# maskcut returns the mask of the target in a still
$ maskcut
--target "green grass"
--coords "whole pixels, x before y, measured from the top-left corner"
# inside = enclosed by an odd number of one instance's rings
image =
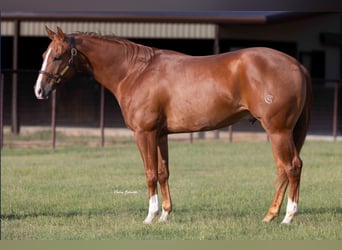
[[[341,169],[342,151],[342,143],[322,142],[307,142],[303,150],[302,156],[305,165],[302,173],[301,192],[298,214],[291,225],[280,225],[285,210],[286,202],[283,206],[281,216],[268,224],[260,222],[269,207],[274,191],[275,168],[269,143],[263,142],[244,142],[231,144],[220,141],[196,142],[192,145],[187,142],[170,141],[170,185],[174,208],[168,222],[164,224],[143,225],[142,221],[147,213],[148,203],[143,166],[136,146],[131,140],[101,149],[78,146],[59,148],[54,151],[47,149],[6,149],[2,151],[1,190],[2,194],[1,221],[2,239],[332,239],[342,239],[342,204],[341,187],[342,173]]]
[[[10,128],[6,127],[4,134],[4,148],[12,149],[23,148],[41,148],[43,147],[48,148],[52,148],[52,144],[51,137],[52,139],[52,134],[51,130],[47,130],[41,129],[34,131],[25,131],[17,135],[11,133]],[[56,131],[56,147],[63,147],[86,146],[100,146],[100,136],[73,136],[75,135],[70,136],[69,134],[64,132]],[[128,138],[120,137],[106,136],[106,144],[112,145],[123,141],[127,141]],[[100,131],[97,132],[100,133]]]

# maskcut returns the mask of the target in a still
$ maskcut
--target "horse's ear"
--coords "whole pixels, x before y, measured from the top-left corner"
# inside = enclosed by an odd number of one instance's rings
[[[57,36],[60,40],[64,41],[65,39],[65,35],[61,28],[57,26]]]
[[[45,28],[47,32],[48,36],[51,40],[53,40],[56,34],[57,33],[53,32],[46,24]]]

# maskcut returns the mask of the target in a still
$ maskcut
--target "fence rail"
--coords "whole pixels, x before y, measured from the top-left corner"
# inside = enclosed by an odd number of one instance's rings
[[[340,121],[338,112],[340,103],[339,98],[340,80],[319,79],[315,79],[314,83],[318,81],[322,82],[330,84],[318,85],[314,85],[314,100],[316,98],[315,106],[313,114],[314,117],[313,122],[314,131],[310,131],[316,134],[315,130],[320,130],[318,123],[323,121],[324,125],[323,134],[330,134],[336,142],[340,130],[339,121]],[[3,130],[5,122],[4,115],[5,105],[14,105],[13,103],[18,101],[12,99],[11,102],[4,103],[5,93],[9,94],[10,91],[5,91],[5,85],[12,83],[8,78],[5,84],[6,79],[5,75],[8,77],[19,74],[23,75],[32,74],[36,77],[38,70],[2,70],[0,88],[0,117],[1,147],[2,148],[4,143],[3,140]],[[105,101],[106,91],[102,85],[100,85],[99,96],[98,115],[98,121],[100,133],[99,143],[102,148],[105,144],[105,120],[106,116],[105,111]],[[55,90],[51,96],[51,112],[50,110],[51,118],[51,146],[54,150],[56,146],[56,126],[58,119],[56,115],[57,113],[58,99]],[[19,124],[20,116],[17,109],[7,108],[7,112],[10,111],[11,121],[13,123]],[[228,141],[233,142],[233,137],[235,125],[227,127],[228,133]],[[194,135],[190,132],[189,137],[189,142],[192,143],[194,139]],[[215,138],[220,139],[220,130],[215,131]],[[199,138],[205,138],[205,132],[197,134]],[[322,92],[329,92],[326,97],[322,96]],[[331,132],[327,131],[327,127],[331,128]],[[13,117],[18,119],[13,122]],[[10,95],[14,98],[19,98],[16,96]],[[12,129],[12,134],[16,131]],[[33,96],[32,87],[31,89],[32,93]],[[17,102],[15,105],[18,106]]]

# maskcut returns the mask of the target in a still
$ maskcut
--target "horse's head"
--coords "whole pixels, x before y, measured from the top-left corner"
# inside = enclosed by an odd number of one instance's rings
[[[76,73],[75,66],[75,56],[77,55],[77,51],[75,47],[75,41],[73,37],[69,37],[65,35],[63,31],[58,27],[56,33],[46,27],[46,29],[48,36],[52,41],[43,55],[43,63],[37,80],[34,88],[36,97],[39,99],[47,99],[52,90],[65,81],[69,79]]]

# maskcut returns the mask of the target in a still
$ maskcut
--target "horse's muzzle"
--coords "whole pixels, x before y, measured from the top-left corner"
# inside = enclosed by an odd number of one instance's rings
[[[44,99],[48,99],[50,94],[52,90],[53,89],[49,86],[46,86],[45,88],[41,86],[37,85],[34,86],[34,91],[37,98],[37,99],[44,100]]]

